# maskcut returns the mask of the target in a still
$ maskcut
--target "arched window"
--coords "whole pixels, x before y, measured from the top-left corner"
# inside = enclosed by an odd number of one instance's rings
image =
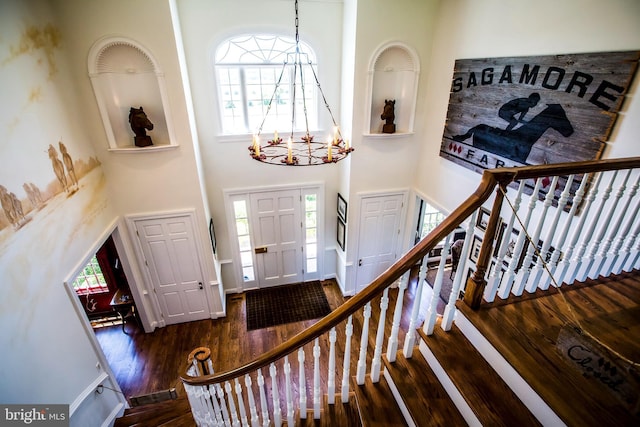
[[[314,53],[310,47],[303,42],[299,43],[302,54],[302,63],[311,65],[302,67],[302,85],[300,81],[300,69],[294,70],[295,39],[273,35],[247,35],[234,37],[226,40],[217,48],[215,55],[215,67],[219,93],[219,106],[221,114],[221,121],[224,134],[243,134],[257,132],[266,116],[262,132],[272,132],[276,130],[286,133],[292,130],[292,110],[291,99],[293,98],[294,72],[297,76],[295,99],[296,104],[294,131],[302,131],[306,129],[317,129],[317,91],[312,69],[317,65]],[[304,110],[306,106],[308,125],[304,123],[305,117]],[[271,107],[267,115],[267,110],[271,101]]]

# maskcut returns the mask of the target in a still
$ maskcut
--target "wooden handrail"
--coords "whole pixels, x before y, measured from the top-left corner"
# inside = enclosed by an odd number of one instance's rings
[[[224,372],[196,377],[185,375],[180,376],[183,382],[190,385],[205,385],[222,383],[245,375],[267,366],[289,354],[327,332],[371,301],[424,257],[443,239],[452,232],[487,200],[498,185],[505,188],[511,181],[559,175],[566,175],[635,168],[640,168],[640,157],[601,160],[593,161],[566,163],[485,170],[482,175],[481,182],[475,191],[438,226],[370,284],[364,289],[328,315],[300,333],[250,362],[242,366]],[[486,265],[477,267],[486,269]]]

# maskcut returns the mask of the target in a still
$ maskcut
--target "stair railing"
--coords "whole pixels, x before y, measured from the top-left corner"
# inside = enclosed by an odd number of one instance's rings
[[[498,298],[530,292],[604,273],[614,273],[637,266],[640,250],[640,242],[636,243],[640,225],[635,221],[640,203],[635,198],[639,182],[640,157],[596,161],[486,170],[477,189],[437,227],[369,285],[315,324],[245,365],[223,372],[204,374],[195,360],[182,378],[197,425],[228,426],[281,425],[284,418],[289,426],[309,415],[318,420],[325,394],[330,405],[338,393],[343,403],[349,401],[351,381],[362,386],[368,376],[373,383],[380,380],[385,337],[387,344],[385,356],[389,362],[394,362],[401,337],[401,321],[409,272],[418,262],[421,266],[410,309],[411,313],[402,347],[403,357],[410,358],[416,343],[424,294],[431,292],[423,327],[427,335],[432,333],[439,315],[436,311],[453,233],[463,225],[466,234],[448,302],[442,315],[441,327],[447,331],[453,322],[458,296],[464,292],[464,302],[474,308]],[[434,284],[425,285],[429,254],[444,238],[445,242]],[[370,334],[372,304],[378,304],[376,334]],[[338,334],[342,341],[342,372],[336,372]],[[387,315],[391,287],[397,290],[393,315]],[[297,359],[298,370],[292,369],[290,359]],[[360,336],[358,351],[350,344]],[[321,369],[326,370],[326,385],[321,379]],[[613,199],[608,198],[615,185],[618,189]],[[597,192],[603,192],[599,203],[594,203]],[[487,218],[486,202],[491,202],[491,210]],[[635,183],[626,194],[628,180]],[[267,370],[271,381],[266,380],[263,370]]]

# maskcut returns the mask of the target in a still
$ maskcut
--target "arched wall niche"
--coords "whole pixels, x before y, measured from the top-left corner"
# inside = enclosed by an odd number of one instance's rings
[[[137,152],[170,148],[177,146],[174,135],[163,73],[149,51],[133,40],[122,37],[109,37],[98,40],[89,51],[88,66],[89,74],[107,137],[110,151],[122,151]],[[147,116],[154,126],[153,130],[146,132],[152,139],[153,145],[139,147],[135,145],[133,132],[128,121],[130,107],[143,107]]]
[[[369,69],[369,88],[368,95],[370,99],[366,104],[369,108],[369,119],[366,123],[365,134],[372,136],[383,136],[404,135],[413,133],[418,80],[420,66],[417,54],[413,49],[401,42],[389,42],[379,47],[371,58]],[[381,133],[384,122],[380,117],[385,104],[385,100],[395,100],[395,116],[396,132],[392,134]]]

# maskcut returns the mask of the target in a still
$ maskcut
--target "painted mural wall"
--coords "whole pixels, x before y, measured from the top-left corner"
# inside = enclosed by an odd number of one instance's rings
[[[2,351],[0,367],[0,403],[72,403],[102,372],[96,368],[96,354],[79,322],[63,284],[104,231],[114,219],[105,190],[105,179],[100,162],[88,141],[91,137],[83,123],[65,60],[65,40],[46,1],[9,0],[0,2],[0,160],[0,290],[0,347]]]

